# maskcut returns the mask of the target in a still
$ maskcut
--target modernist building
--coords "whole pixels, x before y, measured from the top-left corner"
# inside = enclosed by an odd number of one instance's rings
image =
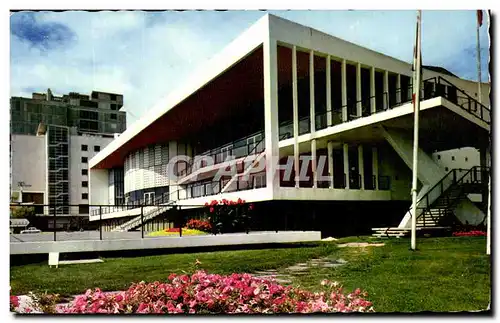
[[[118,110],[123,106],[123,95],[93,91],[90,96],[73,93],[59,97],[53,96],[49,88],[47,94],[33,93],[33,99],[15,97],[11,99],[11,183],[12,202],[57,205],[54,209],[37,207],[35,211],[37,215],[58,214],[57,226],[60,228],[69,223],[69,217],[77,215],[88,217],[89,211],[89,186],[88,161],[123,131],[126,127],[126,112]],[[47,226],[53,226],[53,221],[48,221]],[[37,223],[43,227],[45,223]],[[77,205],[72,208],[67,205]]]
[[[104,221],[110,230],[132,230],[140,225],[140,208],[132,206],[120,208],[113,183],[124,182],[125,204],[160,204],[161,208],[144,208],[142,221],[150,223],[174,206],[200,206],[213,199],[242,199],[255,204],[255,227],[318,229],[331,233],[351,227],[353,231],[385,226],[409,227],[410,222],[412,149],[413,137],[412,75],[411,64],[362,47],[299,24],[267,14],[235,40],[191,79],[90,160],[90,204],[97,205],[90,214],[90,221]],[[420,117],[419,182],[419,199],[425,202],[419,202],[419,221],[457,186],[460,192],[433,221],[436,226],[441,218],[476,224],[483,220],[485,212],[480,198],[473,202],[468,198],[473,191],[463,190],[464,177],[473,174],[480,194],[487,179],[486,167],[489,159],[487,155],[491,121],[488,84],[482,84],[482,105],[477,100],[477,83],[458,78],[438,68],[424,68]],[[203,156],[212,158],[213,162],[171,162],[184,154],[196,160]],[[443,163],[439,156],[453,157],[455,152],[465,164]],[[214,178],[217,172],[232,167],[237,174]],[[444,189],[436,194],[436,184]],[[102,205],[116,206],[103,209]]]

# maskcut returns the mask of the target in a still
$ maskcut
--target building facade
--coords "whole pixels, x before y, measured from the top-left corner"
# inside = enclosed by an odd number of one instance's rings
[[[118,110],[123,106],[123,95],[92,91],[91,96],[74,93],[55,98],[49,89],[47,94],[33,93],[32,99],[15,97],[11,98],[11,201],[16,202],[52,205],[55,207],[37,207],[35,211],[37,215],[57,215],[57,228],[63,228],[70,223],[70,218],[76,216],[89,217],[89,183],[88,161],[105,147],[126,128],[126,113]],[[41,221],[37,225],[50,228],[54,226],[53,221]]]
[[[113,202],[111,180],[117,170],[123,169],[125,204],[133,204],[119,209],[117,202],[107,210],[91,208],[90,221],[104,221],[109,230],[131,230],[169,211],[174,205],[193,208],[215,199],[242,199],[255,204],[256,228],[266,228],[266,223],[275,227],[318,229],[334,234],[347,228],[357,232],[379,226],[396,226],[405,230],[410,224],[412,164],[413,108],[411,100],[413,90],[411,64],[401,61],[278,17],[266,15],[234,41],[197,74],[94,157],[90,162],[90,204],[103,205]],[[491,119],[488,84],[482,84],[482,104],[476,99],[478,84],[429,68],[423,70],[419,156],[419,219],[423,220],[445,194],[465,182],[464,178],[474,173],[475,182],[486,183]],[[445,210],[464,223],[477,224],[484,220],[485,211],[463,194]],[[466,169],[437,161],[438,152],[461,150],[460,156],[472,153]],[[161,211],[147,210],[139,215],[141,205],[164,205]],[[445,187],[437,194],[436,187]]]
[[[123,95],[96,91],[93,91],[90,96],[72,92],[59,97],[53,95],[50,89],[45,93],[33,93],[32,98],[14,97],[11,98],[11,134],[21,134],[36,135],[39,123],[69,127],[74,127],[82,132],[103,133],[122,133],[126,128],[126,113],[120,110],[123,106]]]

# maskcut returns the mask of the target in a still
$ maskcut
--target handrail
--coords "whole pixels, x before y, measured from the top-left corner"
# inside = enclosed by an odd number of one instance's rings
[[[490,169],[487,167],[478,166],[474,166],[468,170],[466,169],[456,168],[451,170],[445,175],[434,185],[419,199],[418,199],[416,203],[417,204],[417,208],[424,211],[416,218],[418,219],[424,215],[431,207],[432,204],[439,199],[442,195],[453,187],[457,184],[462,182],[464,178],[470,174],[474,171],[475,173],[479,169]],[[441,187],[441,191],[442,190],[436,200],[431,203],[428,202],[428,197],[437,187]],[[453,174],[453,178],[451,184],[445,190],[442,185],[445,180],[449,178],[450,174]],[[456,171],[467,171],[460,178],[456,179]],[[418,205],[425,199],[427,199],[427,204],[423,207],[419,207]],[[414,216],[411,213],[412,207],[407,212],[412,216]]]
[[[450,86],[456,89],[470,99],[474,101],[478,104],[486,109],[486,110],[490,111],[492,110],[481,103],[476,99],[472,97],[463,90],[459,88],[449,81],[444,78],[440,76],[438,78],[438,85],[439,83],[440,85],[439,81],[441,81],[441,80],[448,84]]]

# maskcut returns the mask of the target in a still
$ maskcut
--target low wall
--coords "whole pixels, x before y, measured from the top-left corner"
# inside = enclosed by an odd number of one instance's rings
[[[69,253],[74,252],[104,251],[127,250],[152,249],[174,248],[219,246],[254,244],[277,243],[308,242],[321,240],[321,233],[318,231],[285,231],[281,232],[259,232],[224,234],[220,235],[172,237],[153,237],[130,239],[100,240],[88,240],[48,241],[16,242],[10,242],[10,255],[27,254],[47,254],[51,252]]]

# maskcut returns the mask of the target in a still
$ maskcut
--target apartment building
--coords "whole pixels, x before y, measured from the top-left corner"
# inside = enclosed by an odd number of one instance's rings
[[[126,113],[118,110],[123,106],[123,95],[93,91],[90,96],[73,93],[59,97],[53,96],[49,88],[46,94],[33,93],[33,98],[12,97],[11,104],[11,200],[17,202],[54,205],[56,207],[37,207],[35,211],[37,215],[57,215],[56,227],[61,229],[70,223],[71,218],[77,216],[88,218],[89,212],[89,183],[88,161],[105,147],[126,128]],[[53,228],[53,221],[39,216],[40,221],[36,224],[42,228]]]
[[[255,204],[255,227],[261,229],[316,229],[332,235],[341,232],[368,232],[374,227],[386,226],[407,229],[410,224],[413,131],[412,78],[411,64],[362,47],[302,25],[267,14],[241,35],[189,80],[89,161],[90,204],[102,207],[91,207],[90,221],[103,222],[108,230],[133,230],[146,223],[152,223],[175,206],[201,207],[213,199],[242,199]],[[472,224],[482,223],[485,215],[484,200],[472,202],[469,197],[473,192],[483,196],[489,167],[489,141],[491,121],[488,84],[482,84],[481,104],[477,97],[478,83],[458,78],[440,68],[428,67],[423,70],[420,121],[418,217],[421,227],[440,226],[455,221]],[[456,150],[468,169],[440,162],[439,156],[452,156]],[[123,183],[124,200],[119,202],[113,194],[116,182]],[[429,222],[428,217],[444,200],[448,202]],[[152,204],[163,206],[151,209],[137,207]]]

